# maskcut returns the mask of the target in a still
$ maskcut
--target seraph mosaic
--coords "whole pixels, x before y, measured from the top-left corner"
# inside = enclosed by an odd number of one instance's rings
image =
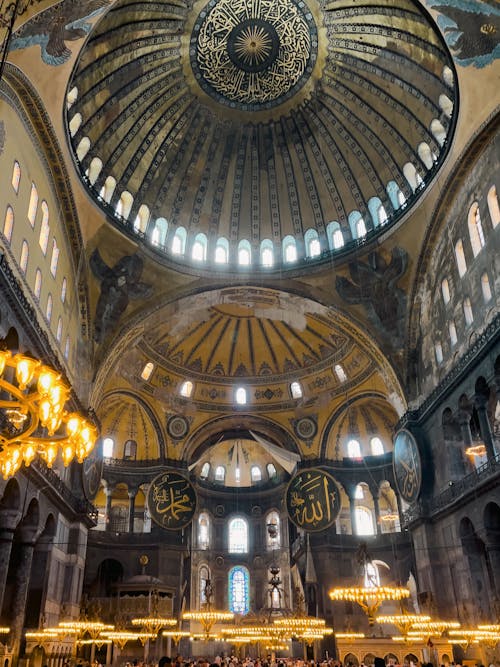
[[[72,52],[65,43],[84,38],[90,32],[92,25],[88,20],[100,12],[110,4],[111,0],[64,0],[59,3],[50,7],[36,15],[13,33],[10,47],[11,51],[35,45],[40,45],[42,59],[46,64],[57,66],[66,62],[70,57]]]
[[[429,0],[427,5],[440,13],[437,22],[444,35],[445,39],[457,62],[463,66],[473,65],[478,68],[484,67],[500,56],[500,3],[496,0]]]

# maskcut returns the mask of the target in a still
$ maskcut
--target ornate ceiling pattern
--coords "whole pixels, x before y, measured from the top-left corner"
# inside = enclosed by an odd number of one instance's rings
[[[281,263],[283,239],[290,236],[296,240],[298,262],[307,255],[307,230],[316,231],[322,252],[332,248],[330,222],[338,222],[346,243],[353,239],[353,214],[364,218],[368,231],[385,220],[379,209],[393,222],[403,215],[435,173],[448,148],[456,111],[452,61],[431,19],[412,0],[336,2],[281,0],[274,2],[250,0],[210,0],[209,4],[161,1],[138,4],[129,0],[119,0],[98,24],[82,52],[69,87],[73,91],[68,120],[80,172],[95,197],[116,223],[150,240],[157,218],[167,222],[169,230],[159,245],[167,251],[177,230],[182,227],[188,236],[183,258],[191,263],[191,247],[200,233],[208,240],[208,261],[213,262],[217,239],[224,238],[229,246],[229,263],[236,262],[238,244],[244,239],[256,258],[264,238],[275,248],[275,264]],[[130,208],[125,214],[118,204],[125,191]],[[409,183],[407,165],[412,167],[416,182]]]

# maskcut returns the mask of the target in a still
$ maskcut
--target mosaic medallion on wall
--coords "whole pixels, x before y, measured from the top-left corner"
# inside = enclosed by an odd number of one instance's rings
[[[309,417],[304,417],[294,422],[294,430],[297,436],[301,439],[306,441],[312,439],[316,436],[317,430],[317,426],[316,422],[313,418]]]
[[[421,460],[418,445],[412,433],[402,428],[396,435],[394,441],[393,464],[394,474],[396,485],[400,495],[406,502],[410,504],[416,501],[420,492],[422,480],[422,473]]]
[[[179,415],[175,415],[170,417],[167,421],[167,430],[168,434],[172,439],[177,440],[184,438],[188,433],[189,429],[189,425],[188,420],[184,417]]]
[[[341,501],[339,488],[336,481],[329,473],[317,468],[311,468],[299,471],[289,483],[286,492],[286,505],[289,518],[297,527],[310,532],[324,530],[333,524],[341,510]]]
[[[292,97],[305,83],[311,75],[317,56],[318,39],[316,26],[310,10],[302,0],[210,0],[196,19],[190,41],[190,61],[196,79],[203,90],[219,102],[233,108],[247,111],[273,108]]]
[[[152,519],[161,527],[168,530],[176,530],[186,527],[191,521],[196,510],[197,500],[195,489],[189,480],[176,472],[164,472],[154,478],[150,485],[147,496],[147,506]]]

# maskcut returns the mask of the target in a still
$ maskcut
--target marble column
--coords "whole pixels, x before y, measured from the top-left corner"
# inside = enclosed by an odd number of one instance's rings
[[[12,644],[13,648],[13,666],[16,667],[19,659],[19,651],[24,623],[26,606],[35,544],[35,531],[31,528],[20,531],[20,547],[17,560],[16,569],[16,583],[11,605],[11,619],[10,623]]]
[[[373,500],[374,506],[375,517],[376,527],[376,532],[377,534],[381,534],[381,523],[380,514],[379,495],[376,493],[372,493]]]
[[[4,510],[1,515],[0,534],[0,614],[2,610],[4,596],[12,548],[13,538],[15,528],[19,520],[19,512],[16,510]]]
[[[469,472],[474,469],[474,466],[465,453],[465,450],[473,445],[472,435],[470,425],[471,414],[469,410],[461,409],[458,412],[458,420],[462,437],[463,446],[462,455],[465,467]]]
[[[133,534],[134,530],[134,526],[135,506],[135,500],[137,493],[137,489],[133,489],[128,491],[129,504],[128,527],[128,532]]]
[[[351,517],[351,531],[352,535],[356,535],[356,515],[355,511],[356,507],[356,502],[354,496],[355,491],[353,489],[352,496],[350,493],[349,495],[350,519]]]
[[[105,517],[106,531],[110,529],[111,518],[112,496],[114,488],[108,485],[104,487],[104,491],[106,498],[105,513]]]

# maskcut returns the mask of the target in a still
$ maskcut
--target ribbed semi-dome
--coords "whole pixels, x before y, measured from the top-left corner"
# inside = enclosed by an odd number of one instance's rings
[[[430,182],[446,152],[454,122],[456,93],[450,55],[430,18],[417,2],[397,0],[333,2],[306,0],[213,0],[206,3],[157,1],[153,3],[118,0],[98,24],[82,52],[70,84],[68,99],[68,121],[72,144],[82,177],[112,220],[167,256],[194,266],[244,265],[248,268],[295,267],[306,258],[321,257],[396,221]]]

